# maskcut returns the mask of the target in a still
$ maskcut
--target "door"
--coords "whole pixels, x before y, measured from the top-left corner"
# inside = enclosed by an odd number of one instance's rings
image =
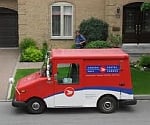
[[[123,43],[150,43],[150,12],[148,11],[142,12],[140,8],[142,3],[140,2],[136,3],[134,3],[124,6],[123,11]]]
[[[141,41],[143,43],[150,43],[150,11],[146,11],[142,13],[142,18],[141,25],[139,25],[140,42]]]
[[[18,16],[17,11],[12,10],[4,8],[0,8],[0,47],[17,47],[18,45]]]
[[[56,73],[57,73],[57,78],[55,82],[55,106],[58,107],[81,107],[83,102],[82,97],[82,95],[80,89],[81,84],[80,81],[80,66],[78,62],[74,62],[68,63],[70,62],[66,62],[64,63],[57,63],[57,69]],[[56,76],[56,74],[54,75]]]

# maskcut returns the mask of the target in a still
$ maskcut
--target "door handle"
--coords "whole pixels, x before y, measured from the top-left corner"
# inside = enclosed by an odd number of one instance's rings
[[[138,33],[138,25],[136,25],[136,30],[135,28],[136,32],[136,36]]]
[[[141,25],[139,25],[139,34],[141,34]]]

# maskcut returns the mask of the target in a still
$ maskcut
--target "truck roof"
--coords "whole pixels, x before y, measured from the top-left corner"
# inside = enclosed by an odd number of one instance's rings
[[[119,58],[128,58],[128,54],[123,51],[122,49],[118,48],[110,48],[106,49],[53,49],[51,54],[52,58],[114,58],[112,59],[116,58],[114,59]]]

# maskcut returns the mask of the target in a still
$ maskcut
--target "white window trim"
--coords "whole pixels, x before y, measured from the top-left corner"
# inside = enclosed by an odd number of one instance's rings
[[[74,17],[74,13],[73,15],[74,10],[73,5],[71,3],[63,2],[58,2],[51,5],[51,16],[50,14],[51,18],[51,39],[69,39],[67,40],[72,39],[73,39],[73,25],[74,21],[73,23]],[[55,6],[60,6],[61,8],[61,22],[63,21],[63,13],[62,15],[63,11],[62,13],[63,9],[62,8],[65,6],[71,6],[72,8],[72,35],[70,36],[64,36],[62,35],[63,33],[63,23],[61,23],[61,30],[60,32],[61,32],[61,36],[52,36],[52,7]]]

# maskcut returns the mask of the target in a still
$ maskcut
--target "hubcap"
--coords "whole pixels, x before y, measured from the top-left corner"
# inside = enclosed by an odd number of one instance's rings
[[[103,106],[105,110],[111,110],[112,109],[112,105],[111,102],[107,101],[108,102],[105,102]]]
[[[34,102],[32,105],[32,109],[35,110],[39,110],[40,108],[40,104],[38,102]]]

